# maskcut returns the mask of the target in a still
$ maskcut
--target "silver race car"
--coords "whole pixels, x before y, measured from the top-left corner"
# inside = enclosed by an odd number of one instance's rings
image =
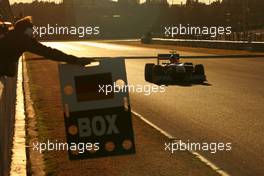
[[[195,65],[192,63],[187,63],[189,62],[184,63],[180,62],[180,58],[179,54],[159,54],[157,58],[157,65],[151,63],[147,63],[145,66],[145,81],[160,85],[163,84],[167,85],[172,84],[200,84],[206,81],[206,77],[204,69],[204,66],[201,64]],[[162,60],[170,61],[165,63],[160,64],[161,59]]]

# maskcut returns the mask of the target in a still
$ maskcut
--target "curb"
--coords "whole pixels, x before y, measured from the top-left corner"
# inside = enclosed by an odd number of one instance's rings
[[[14,175],[25,176],[27,175],[26,168],[27,159],[26,154],[26,146],[25,119],[24,104],[23,83],[23,70],[22,61],[20,58],[18,66],[17,86],[16,93],[16,97],[15,118],[14,131],[13,142],[12,151],[11,164],[10,175]]]
[[[38,151],[34,151],[32,148],[32,143],[37,142],[38,142],[38,135],[36,129],[36,118],[32,99],[31,101],[30,90],[29,79],[25,58],[23,55],[23,74],[24,78],[23,83],[24,90],[25,102],[26,124],[27,128],[26,133],[29,138],[26,142],[28,146],[27,149],[27,158],[28,156],[27,169],[28,175],[41,176],[42,176],[46,175],[44,170],[45,166],[44,163],[43,154],[39,153]]]

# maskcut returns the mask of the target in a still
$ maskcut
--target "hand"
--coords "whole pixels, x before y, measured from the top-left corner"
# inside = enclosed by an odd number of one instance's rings
[[[82,58],[78,58],[77,61],[77,63],[76,64],[84,66],[90,64],[92,63],[90,62],[95,62],[95,60],[91,58],[87,58],[83,57]]]

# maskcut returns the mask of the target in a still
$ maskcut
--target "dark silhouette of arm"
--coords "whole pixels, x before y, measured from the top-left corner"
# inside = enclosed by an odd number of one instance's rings
[[[35,39],[30,39],[32,38],[25,37],[25,40],[23,40],[26,48],[25,49],[25,50],[42,56],[48,59],[56,61],[66,62],[72,64],[80,64],[81,62],[81,60],[84,61],[84,59],[81,59],[72,55],[70,55],[63,53],[63,52],[56,49],[54,49],[50,47],[48,47],[40,43]]]

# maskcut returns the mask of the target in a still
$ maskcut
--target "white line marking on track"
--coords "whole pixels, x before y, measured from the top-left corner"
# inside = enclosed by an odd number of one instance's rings
[[[190,151],[188,151],[192,154],[202,162],[208,166],[220,175],[223,176],[230,176],[230,174],[229,174],[221,169],[221,168],[217,166],[213,163],[207,159],[207,158],[196,152]],[[156,125],[151,122],[138,113],[133,110],[130,111],[134,114],[134,115],[138,117],[153,128],[155,129],[165,136],[170,139],[176,139],[176,138],[172,136],[172,135],[165,131],[160,128]]]

